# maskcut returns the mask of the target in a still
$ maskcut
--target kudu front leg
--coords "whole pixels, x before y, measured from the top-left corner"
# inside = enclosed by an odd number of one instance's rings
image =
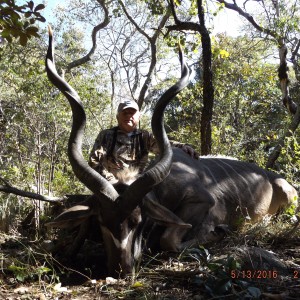
[[[197,190],[197,194],[194,190],[185,194],[184,198],[182,202],[182,205],[177,208],[175,212],[180,219],[184,221],[188,220],[191,225],[192,223],[192,228],[188,228],[171,226],[167,227],[161,237],[160,242],[162,250],[175,251],[180,251],[186,248],[194,246],[202,242],[198,238],[193,237],[199,237],[199,232],[205,232],[205,235],[210,235],[211,231],[215,230],[214,226],[210,223],[210,215],[212,207],[215,205],[215,201],[209,193],[205,189]],[[185,201],[184,199],[189,199]]]
[[[75,238],[70,246],[66,249],[65,254],[66,257],[75,258],[78,253],[83,245],[89,234],[90,228],[90,219],[88,219],[85,221],[80,225],[79,230]]]

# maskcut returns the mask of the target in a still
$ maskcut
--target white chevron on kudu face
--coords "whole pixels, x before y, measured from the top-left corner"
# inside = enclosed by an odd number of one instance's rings
[[[132,238],[133,232],[134,231],[129,231],[127,235],[120,240],[116,238],[115,237],[111,231],[106,227],[105,226],[101,226],[102,231],[103,235],[110,237],[114,244],[116,248],[123,250],[127,248],[129,240]]]

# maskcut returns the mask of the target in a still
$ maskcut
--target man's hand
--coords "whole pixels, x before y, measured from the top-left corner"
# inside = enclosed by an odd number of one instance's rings
[[[199,158],[199,153],[190,146],[188,145],[183,145],[182,148],[182,150],[191,156],[192,158],[197,159]]]

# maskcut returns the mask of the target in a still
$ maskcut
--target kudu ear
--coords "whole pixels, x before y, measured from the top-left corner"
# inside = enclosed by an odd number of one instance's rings
[[[144,201],[143,206],[148,217],[152,219],[155,222],[160,225],[167,226],[178,226],[184,228],[192,228],[192,224],[185,223],[177,216],[171,211],[165,207],[161,205],[155,201],[146,196]]]
[[[92,215],[93,215],[93,210],[87,205],[76,205],[66,210],[57,217],[52,221],[46,224],[45,225],[49,227],[66,228],[73,228],[79,225],[85,221]]]

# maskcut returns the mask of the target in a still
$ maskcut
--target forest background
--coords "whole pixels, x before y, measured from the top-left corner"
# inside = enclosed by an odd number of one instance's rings
[[[88,115],[88,122],[84,143],[84,153],[88,154],[99,131],[114,125],[116,107],[123,98],[136,100],[144,113],[140,126],[149,129],[149,121],[154,104],[163,91],[178,77],[179,69],[177,54],[177,43],[181,44],[194,75],[188,87],[168,107],[165,119],[169,136],[181,142],[192,144],[201,154],[219,154],[233,156],[241,160],[252,161],[263,167],[270,167],[281,173],[295,186],[299,187],[299,108],[299,75],[298,71],[299,27],[299,6],[297,1],[234,2],[210,1],[203,3],[203,11],[199,10],[199,1],[73,1],[58,8],[50,21],[56,40],[57,65],[69,83],[74,86],[81,97]],[[38,30],[25,19],[24,28],[2,31],[1,54],[1,100],[0,104],[1,118],[0,162],[1,166],[2,190],[11,194],[1,193],[0,199],[2,206],[0,219],[9,220],[8,216],[17,213],[23,214],[37,204],[15,195],[11,187],[49,197],[62,197],[68,194],[84,192],[84,188],[73,175],[66,154],[66,147],[71,119],[71,113],[67,103],[49,82],[45,74],[44,61],[47,44],[47,26],[40,22]],[[228,9],[239,15],[244,24],[236,36],[227,35],[228,28],[224,28],[224,33],[214,31],[214,19],[221,13],[225,14]],[[33,2],[28,2],[37,13],[42,12]],[[26,17],[33,19],[34,15],[27,12]]]
[[[66,148],[71,124],[71,112],[65,99],[50,83],[46,76],[44,63],[48,40],[47,23],[52,26],[56,43],[56,63],[59,70],[80,95],[87,113],[88,122],[85,134],[83,150],[87,156],[99,131],[115,125],[115,114],[118,103],[125,98],[137,101],[143,112],[140,127],[150,129],[149,121],[156,101],[166,88],[179,78],[178,43],[182,46],[188,63],[193,72],[190,84],[168,107],[165,116],[166,128],[171,139],[190,144],[203,155],[228,155],[272,169],[281,174],[299,190],[300,182],[299,107],[300,99],[299,46],[300,6],[298,0],[253,1],[191,0],[122,0],[114,1],[97,0],[86,1],[65,1],[59,8],[54,9],[50,20],[43,20],[43,10],[37,1],[19,2],[21,20],[9,12],[4,19],[6,9],[15,1],[1,1],[0,46],[0,181],[0,230],[7,232],[17,230],[18,224],[34,209],[36,216],[36,228],[40,228],[40,220],[47,215],[47,202],[63,199],[71,194],[79,194],[88,192],[75,177],[69,164]],[[240,19],[242,26],[232,37],[228,28],[215,32],[216,17],[229,11]]]
[[[181,142],[192,144],[202,155],[217,154],[233,156],[241,160],[252,161],[263,167],[269,167],[281,173],[295,186],[299,186],[299,105],[299,5],[298,1],[235,1],[231,2],[221,1],[104,1],[94,1],[70,1],[53,10],[51,19],[39,24],[35,32],[32,20],[19,31],[2,30],[1,57],[1,99],[0,103],[1,121],[0,159],[2,184],[1,189],[9,192],[10,185],[22,190],[46,196],[62,197],[67,194],[84,192],[84,188],[73,175],[66,154],[66,148],[71,119],[71,112],[65,100],[49,82],[46,76],[44,62],[47,44],[47,24],[51,24],[55,34],[57,66],[70,84],[74,86],[81,97],[88,115],[88,122],[84,143],[84,153],[88,154],[99,131],[114,125],[116,107],[122,99],[134,99],[144,112],[140,127],[149,129],[149,121],[154,104],[163,91],[178,77],[179,69],[177,42],[183,47],[187,61],[194,74],[188,87],[168,107],[165,119],[169,136]],[[13,194],[0,193],[2,207],[0,219],[5,219],[15,211],[22,214],[34,204]],[[225,14],[228,10],[240,18],[243,25],[239,31],[224,27],[224,32],[215,32],[214,27],[216,23],[220,31],[222,24],[215,22],[220,13]],[[24,16],[32,19],[41,17],[28,13]],[[32,6],[33,13],[38,5],[28,1]],[[226,34],[234,30],[235,36]],[[43,14],[39,8],[36,12]]]

